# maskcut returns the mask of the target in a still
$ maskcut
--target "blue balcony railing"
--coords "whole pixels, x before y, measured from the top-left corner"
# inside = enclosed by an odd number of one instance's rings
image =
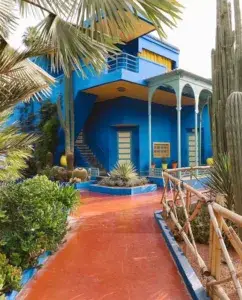
[[[134,72],[138,73],[139,71],[139,58],[135,56],[125,53],[120,53],[109,58],[108,61],[108,73],[110,73],[120,69],[125,69]]]

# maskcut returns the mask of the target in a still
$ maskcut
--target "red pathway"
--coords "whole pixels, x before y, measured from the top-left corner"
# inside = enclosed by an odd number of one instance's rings
[[[190,298],[162,237],[153,215],[154,211],[160,208],[160,192],[130,197],[116,197],[83,192],[82,197],[83,205],[79,206],[73,215],[77,221],[76,226],[66,244],[52,257],[38,274],[27,286],[17,300],[108,300],[186,300]]]

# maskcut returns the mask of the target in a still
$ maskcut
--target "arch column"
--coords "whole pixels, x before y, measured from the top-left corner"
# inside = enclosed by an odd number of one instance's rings
[[[182,92],[180,89],[180,80],[179,80],[176,87],[174,87],[175,92],[176,94],[177,104],[176,108],[177,112],[177,151],[178,167],[181,168],[181,119],[182,101]]]
[[[148,91],[148,134],[149,152],[149,169],[151,168],[152,160],[152,102],[153,96],[157,88],[155,87],[150,87]]]

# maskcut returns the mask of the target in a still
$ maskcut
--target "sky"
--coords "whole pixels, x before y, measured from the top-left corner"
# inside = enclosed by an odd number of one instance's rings
[[[178,21],[177,28],[170,30],[171,29],[166,30],[167,34],[167,41],[180,49],[180,65],[179,67],[207,78],[211,78],[211,51],[214,46],[215,40],[216,10],[216,0],[180,0],[180,2],[185,7],[183,11],[182,21]],[[22,19],[18,28],[14,34],[10,39],[11,44],[15,47],[20,46],[21,37],[28,26],[35,25],[36,21],[33,19]]]
[[[216,0],[181,0],[181,2],[185,7],[183,11],[182,21],[178,21],[177,28],[167,31],[167,41],[172,44],[176,45],[180,50],[180,65],[179,67],[204,77],[211,78],[211,51],[215,44],[216,16]]]

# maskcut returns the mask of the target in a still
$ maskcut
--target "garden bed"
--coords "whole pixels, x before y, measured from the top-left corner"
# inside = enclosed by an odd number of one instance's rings
[[[197,260],[192,254],[188,248],[186,255],[182,252],[185,246],[185,242],[177,242],[174,237],[171,230],[175,230],[172,227],[172,222],[164,220],[161,215],[161,211],[155,213],[155,217],[162,231],[162,233],[171,252],[177,265],[180,272],[189,290],[194,284],[194,278],[197,278],[195,282],[199,280],[203,287],[203,291],[205,291],[206,283],[206,277],[202,276]],[[209,244],[201,244],[197,243],[198,252],[204,261],[207,266],[209,263]],[[222,285],[225,291],[231,300],[237,300],[238,298],[237,294],[235,290],[234,285],[232,281],[229,282]],[[235,267],[237,272],[242,272],[242,267],[239,257],[235,251],[231,248],[228,249],[231,258]],[[226,262],[222,258],[221,269],[221,280],[229,277],[230,275]],[[242,285],[242,278],[240,278],[240,281]],[[206,299],[202,297],[203,298],[194,298],[197,299]],[[189,280],[190,277],[193,280]]]
[[[76,183],[74,184],[74,188],[80,190],[85,189],[89,189],[91,184],[93,184],[97,181],[95,180],[91,180],[89,181]]]
[[[197,261],[188,249],[186,256],[188,260],[195,272],[198,277],[204,286],[206,286],[206,278],[204,278],[201,274]],[[237,300],[238,296],[235,290],[234,285],[232,281],[228,282],[230,283],[226,283],[222,285],[222,286],[229,297],[230,300]],[[209,245],[201,244],[197,244],[197,248],[199,253],[207,265],[208,265],[209,253]],[[242,271],[242,265],[241,265],[239,257],[235,251],[231,248],[230,247],[229,252],[230,256],[236,269],[237,273]],[[230,277],[230,274],[227,266],[224,260],[221,265],[221,280]],[[180,242],[179,244],[182,249],[184,246],[184,242]],[[240,278],[240,282],[242,285],[242,278]]]
[[[157,222],[160,228],[165,241],[173,257],[179,271],[190,294],[193,299],[199,300],[203,300],[210,299],[206,296],[206,292],[199,278],[193,269],[188,260],[185,256],[175,239],[167,224],[161,215],[162,211],[157,211],[154,215]]]
[[[133,195],[147,193],[152,192],[157,190],[157,185],[155,184],[149,184],[141,186],[131,187],[114,187],[104,186],[97,184],[91,184],[89,188],[90,191],[98,193],[101,193],[113,195]]]

